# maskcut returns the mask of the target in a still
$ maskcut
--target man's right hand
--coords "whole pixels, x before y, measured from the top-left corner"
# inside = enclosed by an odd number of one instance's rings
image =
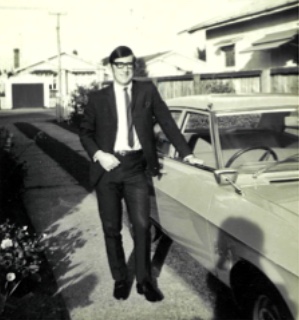
[[[94,162],[99,162],[104,169],[109,172],[110,171],[112,170],[120,164],[120,161],[112,154],[104,152],[100,150],[99,150],[94,154],[93,159]]]

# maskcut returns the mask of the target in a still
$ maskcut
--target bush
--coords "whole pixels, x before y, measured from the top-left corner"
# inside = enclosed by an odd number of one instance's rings
[[[235,93],[235,90],[232,82],[228,81],[214,80],[209,80],[201,82],[202,87],[201,88],[202,92],[207,94],[212,93]]]
[[[13,135],[5,128],[1,127],[0,130],[0,197],[0,223],[4,221],[10,216],[14,215],[13,208],[13,204],[19,202],[21,197],[21,192],[23,188],[24,184],[23,184],[26,171],[24,163],[19,163],[16,158],[11,152]]]
[[[74,126],[79,127],[83,115],[84,109],[87,103],[88,99],[88,94],[95,91],[99,90],[100,86],[99,82],[94,81],[88,86],[82,86],[78,85],[76,89],[71,93],[70,101],[70,105],[69,106],[73,111],[70,112],[69,121],[70,123],[76,125]]]

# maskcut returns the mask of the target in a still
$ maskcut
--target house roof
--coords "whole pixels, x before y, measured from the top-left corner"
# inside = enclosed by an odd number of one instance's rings
[[[192,71],[198,70],[203,71],[205,68],[206,63],[202,60],[187,56],[179,52],[175,51],[168,51],[160,54],[154,55],[147,61],[146,61],[148,66],[153,64],[157,62],[158,61],[170,65],[179,70],[186,72],[194,72]]]
[[[76,55],[63,52],[60,56],[61,58],[61,68],[68,71],[73,72],[92,72],[96,70],[96,66],[93,64],[82,59]],[[52,71],[57,70],[58,66],[58,55],[56,55],[24,67],[16,69],[14,73],[21,73],[25,71],[31,70],[40,71]]]
[[[209,20],[204,21],[198,24],[178,33],[183,33],[185,32],[192,33],[199,30],[216,28],[224,25],[231,24],[258,17],[275,13],[298,7],[299,5],[298,0],[272,0],[267,3],[264,1],[260,1],[252,0],[252,3],[248,4],[242,8],[229,14],[218,16]]]
[[[153,54],[140,57],[141,58],[146,62],[148,62],[159,57],[164,55],[170,52],[171,51],[165,51],[163,52],[155,53]]]

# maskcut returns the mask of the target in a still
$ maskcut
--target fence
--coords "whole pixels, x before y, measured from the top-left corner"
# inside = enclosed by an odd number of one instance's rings
[[[218,73],[194,74],[179,76],[175,76],[151,78],[138,78],[143,81],[151,80],[155,83],[161,95],[165,100],[174,97],[215,92],[258,93],[283,93],[298,94],[299,90],[298,73],[298,67],[293,67],[291,68],[286,68],[230,72]]]

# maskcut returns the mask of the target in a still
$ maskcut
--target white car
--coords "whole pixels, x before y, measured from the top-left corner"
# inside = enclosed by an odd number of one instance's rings
[[[246,313],[249,319],[299,319],[299,282],[298,278],[299,252],[299,241],[298,200],[299,196],[298,111],[298,97],[286,95],[230,95],[190,96],[168,100],[167,103],[176,122],[196,156],[204,161],[204,165],[200,166],[189,165],[181,159],[158,126],[156,126],[157,146],[160,156],[161,176],[153,179],[155,194],[152,198],[152,221],[170,238],[184,247],[188,253],[224,283],[231,288],[236,301]]]

